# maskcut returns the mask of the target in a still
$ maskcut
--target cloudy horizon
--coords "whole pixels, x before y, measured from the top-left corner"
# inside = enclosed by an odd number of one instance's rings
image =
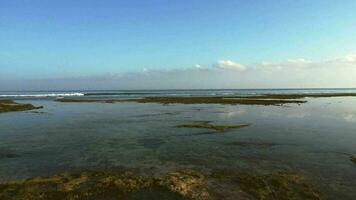
[[[264,89],[273,88],[351,88],[355,87],[356,78],[356,54],[349,54],[340,58],[336,58],[320,61],[313,61],[301,58],[295,59],[288,59],[284,61],[274,62],[263,61],[258,63],[244,64],[226,59],[219,60],[209,65],[196,64],[186,68],[166,69],[155,69],[143,68],[139,71],[134,72],[116,73],[108,73],[92,76],[62,77],[55,77],[43,79],[2,80],[1,86],[0,90],[18,90],[19,87],[23,90],[69,90],[103,90],[127,89],[129,90],[152,89],[253,89],[260,88]]]

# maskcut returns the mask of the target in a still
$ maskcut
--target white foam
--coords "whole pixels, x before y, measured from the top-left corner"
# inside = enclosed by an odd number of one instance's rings
[[[76,96],[84,96],[84,94],[82,93],[49,93],[45,94],[3,94],[1,95],[0,93],[0,97],[59,97]]]

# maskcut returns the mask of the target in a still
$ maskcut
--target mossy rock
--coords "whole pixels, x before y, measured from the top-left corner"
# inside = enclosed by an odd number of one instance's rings
[[[281,172],[263,175],[259,175],[247,173],[228,171],[215,171],[211,176],[222,182],[235,186],[235,190],[241,190],[246,193],[250,195],[254,198],[260,200],[297,200],[301,199],[306,200],[320,200],[321,196],[319,192],[314,189],[313,187],[304,176],[298,174]]]
[[[0,113],[9,112],[27,111],[28,110],[40,109],[44,107],[41,106],[37,107],[32,105],[33,104],[21,104],[17,103],[12,100],[0,100]]]
[[[74,200],[91,199],[95,200],[124,199],[169,199],[173,200],[188,199],[208,199],[209,195],[203,185],[203,176],[191,171],[186,171],[176,172],[160,177],[146,177],[140,176],[128,171],[124,172],[84,172],[77,174],[71,174],[67,173],[50,177],[40,177],[12,183],[0,184],[0,199],[15,200],[19,199],[24,200],[58,200],[67,199]]]

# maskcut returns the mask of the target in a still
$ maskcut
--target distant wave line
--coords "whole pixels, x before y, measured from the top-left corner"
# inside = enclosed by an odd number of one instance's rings
[[[50,93],[46,94],[0,94],[0,97],[59,97],[76,96],[84,96],[84,94],[82,93]]]
[[[122,95],[151,95],[162,94],[166,94],[164,93],[159,93],[155,92],[157,93],[149,92],[124,92],[120,93],[86,93],[83,95],[88,96],[105,96]]]

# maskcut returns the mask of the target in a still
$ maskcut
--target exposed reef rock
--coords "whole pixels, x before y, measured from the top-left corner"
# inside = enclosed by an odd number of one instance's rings
[[[24,111],[38,109],[44,108],[41,106],[37,107],[32,105],[33,104],[21,104],[17,103],[12,100],[0,100],[0,113],[7,112],[11,112]]]
[[[315,98],[334,97],[356,97],[356,93],[305,93],[303,94],[268,94],[252,96],[249,96],[249,98],[262,99],[299,99],[308,97],[311,98]]]
[[[287,104],[299,104],[306,103],[306,100],[299,100],[307,97],[311,98],[334,97],[356,97],[356,93],[306,93],[302,94],[267,94],[244,96],[193,96],[185,97],[157,96],[129,99],[122,100],[120,99],[75,99],[67,98],[55,99],[59,102],[76,103],[84,102],[82,103],[104,103],[127,102],[148,103],[171,104],[218,104],[235,105],[239,104],[244,105],[273,105],[277,106]]]
[[[132,200],[150,199],[154,200],[159,199],[170,200],[189,199],[193,200],[228,199],[291,200],[295,199],[316,200],[320,200],[321,196],[319,192],[314,189],[304,176],[292,173],[279,172],[262,175],[246,173],[238,171],[221,170],[215,171],[207,175],[191,170],[182,170],[155,177],[142,176],[129,171],[118,171],[106,170],[104,171],[86,171],[75,174],[66,173],[49,177],[42,177],[34,178],[22,181],[0,184],[0,199],[13,200],[17,199],[26,200],[61,200],[65,199],[74,200],[91,199],[96,200],[119,199]]]
[[[126,100],[124,101],[129,101],[141,103],[149,103],[172,104],[220,104],[235,105],[239,104],[244,105],[280,105],[293,103],[302,104],[300,103],[305,103],[307,101],[299,100],[294,100],[272,99],[258,99],[247,97],[144,97],[146,98],[136,99],[132,99]]]
[[[209,199],[209,194],[204,185],[204,176],[193,171],[187,170],[167,174],[167,175],[158,178],[152,177],[151,178],[140,176],[128,171],[116,172],[84,172],[77,174],[70,174],[66,173],[46,178],[39,177],[19,182],[0,184],[0,199],[15,200],[15,199],[30,200],[59,200],[68,199],[72,200],[93,199],[143,199],[175,199]]]

